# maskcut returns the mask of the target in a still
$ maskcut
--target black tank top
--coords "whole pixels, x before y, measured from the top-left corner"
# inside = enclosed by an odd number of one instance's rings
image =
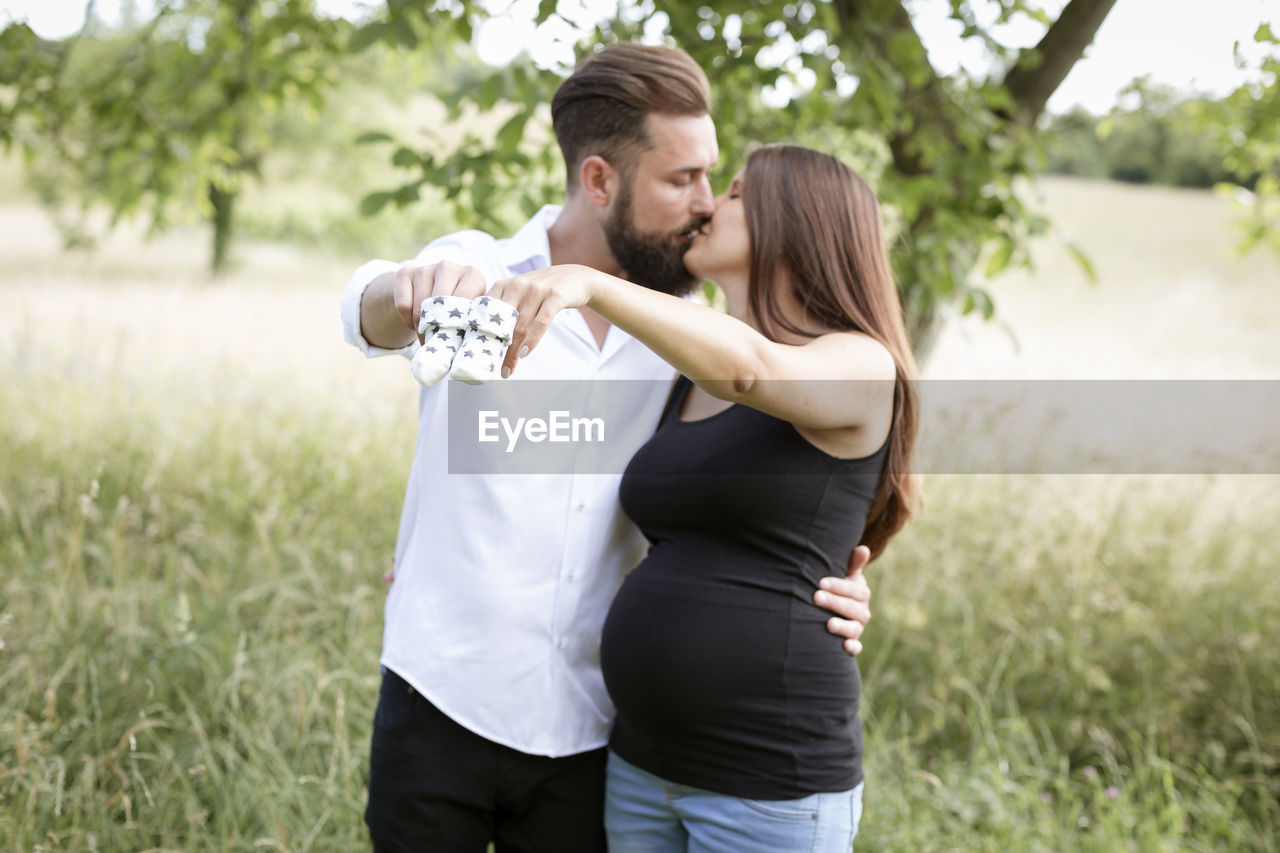
[[[601,661],[605,682],[619,715],[609,744],[622,758],[664,779],[735,796],[778,800],[849,789],[861,782],[860,675],[855,661],[825,628],[829,614],[811,602],[820,577],[844,575],[878,486],[888,443],[871,456],[851,461],[832,457],[806,441],[791,424],[740,404],[699,421],[681,422],[677,415],[692,383],[680,376],[656,434],[634,456],[621,480],[621,504],[652,544],[645,560],[626,577],[602,628]]]

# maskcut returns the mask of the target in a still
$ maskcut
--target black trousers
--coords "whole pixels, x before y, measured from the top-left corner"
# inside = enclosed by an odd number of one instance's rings
[[[529,755],[487,740],[454,722],[390,670],[385,670],[372,736],[369,795],[365,816],[375,851],[442,851],[446,853],[485,853],[491,840],[496,853],[605,853],[603,818],[606,750],[602,749],[560,758]]]

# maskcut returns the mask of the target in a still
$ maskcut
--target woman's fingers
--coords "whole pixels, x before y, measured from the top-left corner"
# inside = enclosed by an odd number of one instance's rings
[[[554,291],[523,300],[516,306],[520,314],[509,348],[504,359],[503,374],[505,378],[513,372],[519,359],[524,357],[534,350],[545,334],[555,316],[561,309],[561,301]]]
[[[842,619],[835,617],[828,619],[827,626],[828,632],[838,637],[844,638],[843,647],[848,654],[857,656],[862,650],[862,644],[860,639],[866,627],[861,622]]]
[[[504,378],[511,375],[519,359],[526,356],[535,349],[550,326],[556,314],[565,307],[563,296],[545,274],[541,275],[535,272],[499,281],[489,290],[488,295],[515,306],[519,314],[509,347],[504,359],[502,371]]]
[[[815,604],[846,620],[856,621],[864,625],[871,620],[871,611],[869,603],[869,591],[866,597],[862,597],[862,591],[856,582],[838,578],[823,578],[822,583],[823,588],[814,594]]]
[[[832,633],[846,638],[845,648],[851,655],[861,652],[860,638],[864,628],[871,618],[870,598],[872,593],[862,570],[870,553],[860,545],[851,562],[851,574],[846,577],[825,577],[820,580],[820,589],[814,593],[814,603],[836,615],[828,620],[827,629]]]

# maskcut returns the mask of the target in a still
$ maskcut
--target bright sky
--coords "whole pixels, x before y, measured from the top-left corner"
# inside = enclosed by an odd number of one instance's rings
[[[1106,112],[1117,100],[1117,92],[1138,75],[1149,74],[1153,80],[1181,88],[1220,94],[1231,90],[1247,79],[1233,62],[1233,43],[1240,41],[1248,57],[1257,57],[1251,39],[1260,21],[1268,20],[1280,28],[1280,0],[1216,0],[1211,4],[1178,3],[1167,0],[1118,0],[1086,53],[1048,103],[1050,111],[1063,112],[1077,103],[1096,113]],[[537,6],[537,0],[493,0],[493,9],[509,8],[504,19],[490,23],[481,31],[477,49],[486,62],[502,63],[527,46],[540,63],[571,62],[572,29],[566,24],[551,22],[535,35],[528,22]],[[983,59],[981,46],[959,41],[960,25],[946,19],[947,0],[909,0],[915,19],[935,66],[946,74],[963,65],[980,72]],[[12,19],[26,19],[39,34],[54,39],[77,31],[84,18],[84,0],[3,0],[0,4],[0,26]],[[616,0],[560,0],[560,13],[581,24],[593,22],[616,7]],[[1016,46],[1033,45],[1042,33],[1037,25],[1029,23],[1000,31],[996,37]],[[331,14],[347,14],[369,5],[358,0],[319,0],[320,7]],[[129,0],[97,0],[98,15],[110,21]],[[1044,0],[1050,14],[1056,14],[1066,0]],[[151,3],[142,0],[136,4],[145,9]]]

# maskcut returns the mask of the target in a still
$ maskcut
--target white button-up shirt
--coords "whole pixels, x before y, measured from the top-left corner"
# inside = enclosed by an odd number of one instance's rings
[[[421,391],[419,432],[403,508],[395,556],[396,577],[387,599],[382,661],[456,722],[487,739],[530,754],[564,757],[605,745],[614,715],[599,669],[599,640],[604,617],[625,573],[644,557],[645,539],[620,510],[617,498],[620,475],[450,474],[448,466],[448,381]],[[640,383],[610,420],[629,425],[630,456],[655,430],[675,371],[636,339],[612,326],[601,348],[577,309],[559,313],[535,351],[519,362],[519,379],[659,380]],[[410,263],[427,264],[448,260],[479,267],[489,283],[550,265],[548,231],[560,208],[548,205],[507,241],[476,231],[462,231],[431,243]],[[346,339],[371,357],[393,353],[411,357],[419,344],[391,351],[369,345],[360,334],[359,304],[368,282],[399,264],[375,260],[357,269],[344,292],[341,313]]]

